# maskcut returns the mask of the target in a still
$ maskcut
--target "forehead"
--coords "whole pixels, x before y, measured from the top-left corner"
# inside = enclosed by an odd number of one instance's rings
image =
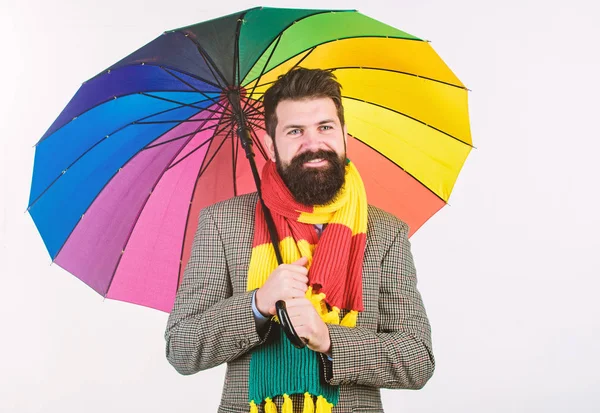
[[[338,123],[337,109],[333,100],[327,97],[321,97],[319,98],[311,98],[295,100],[283,100],[277,105],[276,114],[278,122],[277,128],[280,129],[290,124],[299,125],[306,125],[315,124],[326,119],[334,119]]]

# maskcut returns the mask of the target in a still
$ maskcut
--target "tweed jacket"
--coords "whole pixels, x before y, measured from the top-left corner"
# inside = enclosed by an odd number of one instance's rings
[[[257,194],[253,193],[230,199],[206,208],[201,212],[191,254],[165,332],[167,359],[180,374],[189,375],[224,363],[228,366],[218,413],[249,413],[248,380],[251,351],[264,341],[273,327],[272,321],[265,330],[258,331],[252,309],[252,292],[247,292],[247,275],[252,249]],[[356,328],[328,325],[331,342],[332,362],[317,352],[323,373],[321,379],[340,387],[339,401],[332,412],[383,412],[379,388],[397,388],[418,389],[424,386],[433,373],[434,367],[429,322],[416,285],[416,275],[407,235],[408,226],[395,217],[373,206],[368,207],[367,239],[363,265],[363,295],[364,311],[359,313]],[[296,411],[301,412],[303,396],[295,394],[292,398]],[[282,398],[277,396],[274,400],[280,412]]]

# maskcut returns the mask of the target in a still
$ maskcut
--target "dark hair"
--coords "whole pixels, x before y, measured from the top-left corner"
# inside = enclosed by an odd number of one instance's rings
[[[265,92],[263,103],[265,115],[265,127],[268,134],[275,140],[275,132],[277,124],[276,108],[279,103],[284,100],[297,100],[309,98],[331,98],[336,106],[338,117],[342,126],[345,124],[344,117],[344,111],[341,98],[341,86],[332,72],[320,69],[309,69],[297,67],[284,74],[279,76],[278,80]]]

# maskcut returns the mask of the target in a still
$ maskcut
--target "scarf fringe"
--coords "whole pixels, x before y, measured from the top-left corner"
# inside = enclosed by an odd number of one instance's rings
[[[284,401],[282,407],[282,413],[293,413],[293,406],[292,401],[289,396],[290,395],[285,394],[283,395]]]
[[[358,316],[358,312],[356,310],[352,310],[346,314],[342,320],[340,324],[342,326],[354,328],[356,325]]]
[[[304,395],[304,400],[302,413],[331,413],[334,406],[330,403],[320,394],[317,398],[316,407],[311,395],[307,391]],[[293,413],[293,403],[289,395],[285,394],[283,395],[284,401],[281,409],[281,413]],[[266,398],[265,400],[264,413],[278,413],[276,405],[271,398]],[[250,401],[250,413],[258,413],[258,408],[254,401]]]
[[[315,413],[315,408],[313,399],[311,395],[307,392],[304,395],[304,400],[303,413]]]
[[[277,408],[271,398],[266,398],[266,404],[265,402],[264,412],[267,413],[277,413]]]
[[[323,396],[318,396],[316,406],[316,413],[330,413],[332,412],[333,404],[329,403]]]

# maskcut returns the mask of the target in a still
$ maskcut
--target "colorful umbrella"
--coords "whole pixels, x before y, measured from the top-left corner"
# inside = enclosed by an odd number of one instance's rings
[[[256,190],[252,170],[243,153],[243,138],[254,145],[258,171],[268,158],[260,140],[264,128],[261,99],[266,89],[281,74],[295,66],[333,70],[342,85],[348,134],[348,155],[362,174],[370,203],[392,212],[411,226],[411,234],[446,203],[471,146],[466,89],[427,42],[354,11],[334,11],[258,8],[167,32],[83,84],[73,98],[37,144],[28,209],[54,262],[73,274],[105,297],[134,303],[169,312],[188,259],[200,209],[214,202]]]

